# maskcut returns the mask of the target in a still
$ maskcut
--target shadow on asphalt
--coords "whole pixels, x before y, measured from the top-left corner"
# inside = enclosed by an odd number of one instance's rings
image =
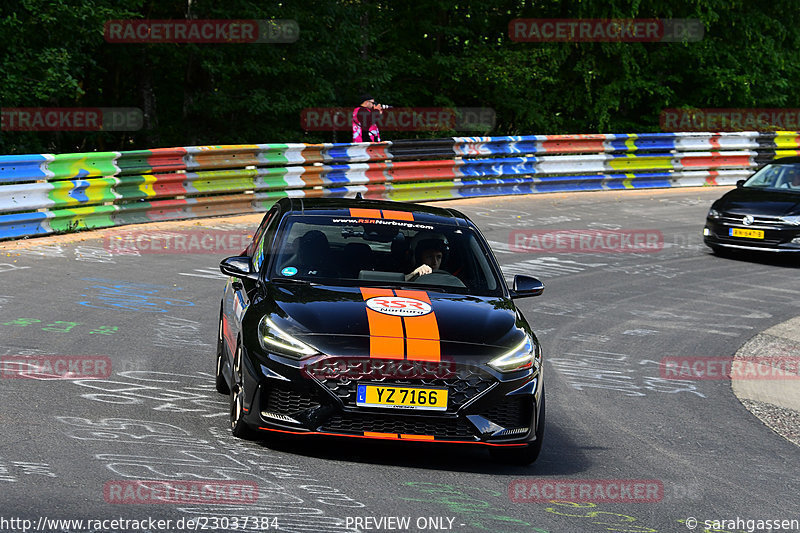
[[[796,253],[776,253],[762,252],[740,251],[720,250],[719,252],[713,253],[709,252],[709,255],[721,261],[725,260],[730,261],[738,261],[748,263],[789,268],[800,268],[800,252]]]
[[[269,440],[259,442],[263,446],[275,451],[332,461],[404,467],[410,468],[488,474],[513,475],[569,475],[588,470],[591,464],[585,453],[586,448],[573,441],[567,432],[554,423],[547,423],[543,450],[535,464],[527,466],[516,466],[499,463],[491,459],[487,450],[480,445],[460,444],[434,444],[317,436],[271,436]]]

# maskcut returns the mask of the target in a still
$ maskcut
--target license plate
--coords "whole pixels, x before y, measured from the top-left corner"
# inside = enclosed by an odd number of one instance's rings
[[[733,237],[740,237],[758,239],[764,239],[764,231],[762,230],[751,229],[735,228],[730,228],[729,235]]]
[[[443,411],[447,409],[448,393],[447,388],[426,388],[359,384],[357,388],[357,397],[356,402],[357,406],[425,410],[434,410]]]

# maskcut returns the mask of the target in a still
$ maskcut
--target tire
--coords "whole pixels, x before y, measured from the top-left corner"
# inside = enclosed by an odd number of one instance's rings
[[[224,363],[224,345],[222,321],[222,316],[220,315],[218,338],[217,344],[215,384],[216,390],[221,394],[230,394],[230,389],[224,376],[222,370]]]
[[[243,409],[244,387],[242,363],[243,351],[239,341],[233,360],[232,373],[232,383],[230,387],[230,423],[231,431],[234,437],[250,440],[254,437],[254,432],[250,427],[243,419]]]
[[[546,406],[545,393],[543,388],[542,395],[542,401],[539,413],[539,418],[536,431],[536,441],[527,444],[525,447],[511,448],[491,448],[490,453],[493,460],[500,463],[524,466],[530,465],[536,461],[542,449],[544,435]]]

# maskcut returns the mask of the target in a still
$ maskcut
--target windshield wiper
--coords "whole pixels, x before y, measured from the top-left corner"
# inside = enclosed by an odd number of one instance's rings
[[[303,285],[318,285],[319,283],[303,279],[292,278],[284,277],[277,277],[270,280],[272,282],[278,282],[290,284]]]

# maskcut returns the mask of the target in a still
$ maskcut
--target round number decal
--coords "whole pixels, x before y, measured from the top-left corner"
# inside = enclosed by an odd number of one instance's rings
[[[428,314],[432,311],[431,305],[425,302],[416,299],[394,296],[379,296],[368,299],[366,302],[367,307],[379,313],[398,316],[420,316]]]

